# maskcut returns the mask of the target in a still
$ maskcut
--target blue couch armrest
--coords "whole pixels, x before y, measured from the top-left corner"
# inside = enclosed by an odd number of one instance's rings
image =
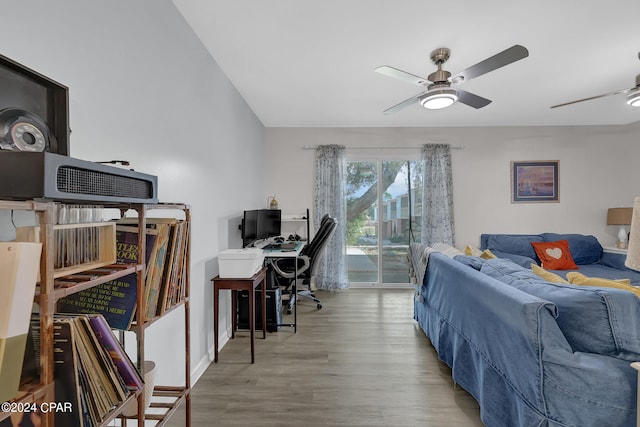
[[[615,253],[604,251],[599,264],[605,267],[612,268],[614,272],[616,272],[615,276],[606,276],[604,277],[617,279],[622,278],[629,278],[631,282],[631,285],[640,286],[640,271],[629,268],[625,266],[626,254]]]
[[[608,252],[604,251],[602,254],[600,261],[601,264],[606,266],[623,270],[629,269],[624,265],[626,259],[626,255],[619,253]]]

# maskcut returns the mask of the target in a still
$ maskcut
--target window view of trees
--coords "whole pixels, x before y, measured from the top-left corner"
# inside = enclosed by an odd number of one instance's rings
[[[422,169],[420,161],[353,161],[347,163],[347,180],[346,187],[347,209],[347,254],[350,282],[383,283],[409,283],[409,277],[406,256],[409,243],[420,239],[420,199],[422,191]],[[378,257],[382,252],[382,260]]]

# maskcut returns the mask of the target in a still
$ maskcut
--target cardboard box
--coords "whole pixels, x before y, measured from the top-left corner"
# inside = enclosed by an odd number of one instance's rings
[[[230,249],[224,250],[219,253],[219,278],[249,278],[256,274],[263,265],[264,259],[264,254],[262,249],[254,248],[247,248],[243,249]]]

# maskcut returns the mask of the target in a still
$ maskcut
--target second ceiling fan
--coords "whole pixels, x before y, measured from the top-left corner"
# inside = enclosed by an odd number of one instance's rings
[[[592,100],[609,96],[623,94],[627,94],[627,104],[633,107],[640,107],[640,75],[637,75],[635,79],[635,86],[630,88],[626,88],[605,93],[585,98],[551,106],[550,108],[556,108]],[[640,60],[640,53],[638,53],[638,57]]]
[[[477,109],[487,106],[491,101],[485,98],[463,90],[451,87],[452,83],[458,84],[487,73],[527,57],[529,53],[527,49],[520,45],[515,45],[476,64],[453,76],[441,67],[450,58],[450,50],[446,48],[440,48],[433,51],[430,56],[431,61],[439,68],[426,78],[418,76],[396,68],[386,65],[375,68],[375,72],[414,84],[421,86],[427,86],[427,90],[422,92],[391,107],[384,111],[385,114],[393,113],[416,102],[428,109],[439,109],[448,107],[457,101]]]

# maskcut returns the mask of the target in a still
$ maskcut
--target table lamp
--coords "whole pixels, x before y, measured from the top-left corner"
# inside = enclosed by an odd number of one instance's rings
[[[607,221],[607,225],[617,225],[620,227],[617,236],[618,238],[617,247],[623,249],[627,248],[627,232],[625,226],[632,224],[632,215],[634,208],[622,207],[617,208],[608,208]]]
[[[629,239],[629,245],[625,262],[625,266],[632,269],[640,271],[640,197],[635,197],[633,211],[631,226],[631,231]]]

